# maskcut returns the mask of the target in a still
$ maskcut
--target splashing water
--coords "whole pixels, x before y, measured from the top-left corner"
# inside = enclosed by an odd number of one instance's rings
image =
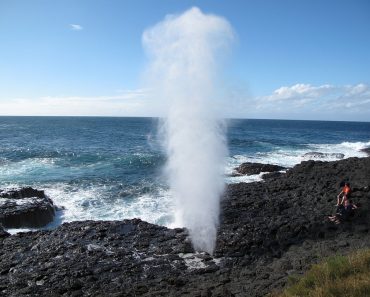
[[[192,8],[182,14],[175,16],[167,16],[165,20],[146,30],[143,35],[143,43],[151,58],[151,63],[148,72],[152,85],[156,92],[157,97],[163,99],[166,108],[166,112],[163,122],[163,127],[168,158],[166,169],[171,189],[176,200],[176,225],[188,227],[194,248],[212,253],[215,246],[216,236],[219,217],[219,203],[224,187],[224,180],[223,175],[227,150],[223,123],[217,115],[214,100],[217,68],[217,64],[233,37],[233,32],[229,23],[223,18],[213,15],[204,14],[197,8]]]

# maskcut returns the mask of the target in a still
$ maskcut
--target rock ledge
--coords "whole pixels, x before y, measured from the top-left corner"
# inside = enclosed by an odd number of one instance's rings
[[[33,228],[42,227],[53,221],[55,213],[55,208],[51,199],[46,196],[44,192],[28,187],[26,188],[4,190],[0,190],[0,223],[6,228]]]

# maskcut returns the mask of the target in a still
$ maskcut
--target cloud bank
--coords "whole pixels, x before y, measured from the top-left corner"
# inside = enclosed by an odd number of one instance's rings
[[[360,83],[352,85],[335,85],[331,84],[315,85],[303,83],[298,83],[293,85],[280,87],[269,94],[261,96],[250,96],[240,88],[235,87],[225,95],[222,103],[227,117],[236,118],[274,118],[320,120],[370,121],[370,84]],[[110,92],[115,95],[93,96],[44,96],[36,98],[0,98],[0,115],[30,115],[91,116],[162,116],[162,108],[156,99],[158,95],[147,89],[138,89],[136,90],[125,90],[118,92]]]
[[[19,98],[0,100],[0,115],[40,116],[150,116],[151,112],[147,107],[148,101],[147,90],[140,89],[136,90],[130,90],[122,91],[115,95],[97,96],[48,96],[37,98]]]
[[[242,108],[243,112],[239,113],[239,117],[265,118],[309,119],[313,120],[317,119],[322,120],[370,121],[370,86],[366,84],[362,83],[354,85],[345,85],[340,86],[328,84],[315,86],[309,84],[299,83],[291,86],[283,86],[275,90],[268,95],[245,99],[249,108]]]

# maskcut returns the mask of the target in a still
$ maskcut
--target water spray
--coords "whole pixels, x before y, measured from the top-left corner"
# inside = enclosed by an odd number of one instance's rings
[[[224,125],[215,107],[217,72],[218,63],[233,37],[233,32],[229,23],[223,18],[213,15],[203,14],[198,8],[194,7],[179,15],[169,15],[161,22],[145,31],[143,35],[143,43],[151,59],[151,63],[148,72],[157,96],[165,102],[166,110],[163,123],[167,156],[166,172],[176,205],[176,225],[188,228],[194,248],[210,253],[214,251],[219,220],[219,212],[220,198],[224,190],[224,169],[227,152],[225,137]]]

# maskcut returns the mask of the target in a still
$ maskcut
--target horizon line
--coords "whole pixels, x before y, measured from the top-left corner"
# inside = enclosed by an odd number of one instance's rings
[[[47,117],[54,118],[139,118],[158,119],[165,118],[158,116],[110,116],[106,115],[102,116],[96,115],[0,115],[0,118],[11,117],[16,117],[20,118],[23,117],[32,118],[30,117],[39,118],[49,118]],[[322,122],[342,122],[363,123],[370,123],[370,121],[366,121],[342,120],[341,121],[337,120],[307,119],[297,119],[275,118],[244,118],[230,117],[228,118],[222,118],[222,120],[257,120],[264,121],[262,120],[271,121],[299,121]]]

